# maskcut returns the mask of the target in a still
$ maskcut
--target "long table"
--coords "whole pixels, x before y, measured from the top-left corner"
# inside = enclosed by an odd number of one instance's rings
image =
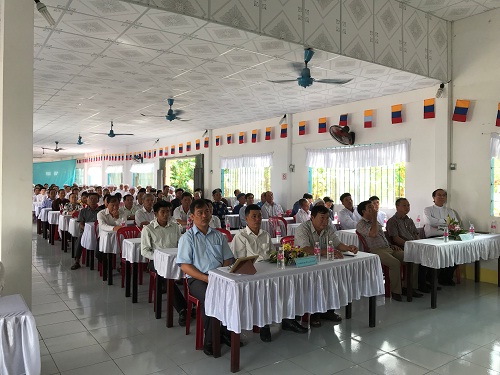
[[[122,243],[122,258],[126,259],[125,278],[125,296],[130,297],[131,278],[132,280],[132,303],[138,303],[138,278],[139,264],[147,263],[150,261],[141,255],[141,251],[140,246],[141,242],[141,238],[136,238],[124,239]],[[132,263],[132,276],[130,270],[130,266]]]
[[[442,237],[424,239],[406,242],[404,248],[404,260],[407,264],[407,274],[411,275],[413,264],[421,264],[432,269],[431,308],[437,308],[437,271],[438,269],[466,263],[475,263],[475,281],[479,283],[480,263],[480,259],[485,260],[498,259],[499,270],[500,268],[500,235],[496,234],[476,234],[474,239],[466,241],[454,241],[444,242]],[[408,290],[407,297],[408,301],[412,301],[412,293],[413,287],[411,278],[408,278]],[[500,287],[500,274],[499,272],[498,284]]]
[[[277,270],[276,265],[268,262],[256,262],[257,273],[253,275],[230,274],[227,267],[209,271],[209,281],[205,301],[205,314],[214,318],[213,333],[214,358],[220,356],[220,329],[219,320],[231,333],[231,372],[239,371],[239,352],[240,334],[242,330],[252,330],[254,325],[261,327],[267,324],[278,323],[287,318],[292,319],[297,315],[321,312],[346,306],[346,318],[349,319],[351,314],[351,302],[362,297],[369,297],[369,327],[375,327],[376,296],[385,294],[380,258],[373,254],[359,252],[357,256],[331,261],[322,260],[319,264],[303,268],[287,267],[283,270]]]

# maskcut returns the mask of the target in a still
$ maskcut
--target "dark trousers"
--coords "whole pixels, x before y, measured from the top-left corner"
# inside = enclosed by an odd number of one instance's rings
[[[189,291],[192,296],[196,298],[204,305],[205,299],[206,291],[208,284],[202,281],[193,278],[189,278],[188,283],[189,287]],[[206,316],[204,306],[201,308],[203,323],[204,321],[204,328],[205,332],[204,341],[206,343],[212,343],[212,325],[211,318]]]
[[[83,232],[81,229],[78,237],[77,240],[77,247],[75,255],[75,259],[80,260],[81,256],[82,256],[83,248],[81,245],[81,239]]]
[[[419,264],[418,282],[419,288],[425,287],[426,283],[431,283],[431,268],[420,265]],[[438,281],[448,281],[453,280],[454,273],[458,265],[453,266],[444,268],[438,270]]]
[[[187,307],[186,299],[179,288],[179,286],[174,283],[174,288],[173,305],[175,309],[178,313],[182,310],[185,310]],[[154,267],[154,263],[151,259],[148,265],[148,269],[151,271],[156,272],[156,270]],[[159,298],[161,297],[156,297]]]

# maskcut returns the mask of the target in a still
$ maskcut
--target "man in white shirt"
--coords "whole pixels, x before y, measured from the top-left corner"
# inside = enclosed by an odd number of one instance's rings
[[[144,195],[143,205],[135,214],[135,221],[137,226],[141,228],[145,225],[147,225],[154,219],[155,215],[153,210],[154,198],[153,194],[149,193]]]
[[[369,201],[372,202],[374,210],[377,212],[377,219],[378,223],[384,227],[386,226],[387,220],[387,214],[384,212],[379,210],[380,206],[380,201],[378,197],[377,196],[373,196],[369,198]]]
[[[126,218],[125,214],[120,213],[119,208],[119,199],[116,197],[110,197],[108,200],[108,204],[106,209],[100,211],[97,215],[97,219],[99,223],[99,233],[106,232],[117,231],[124,226],[126,222]]]
[[[37,199],[36,201],[40,203],[42,203],[47,197],[46,192],[46,188],[41,188],[40,191],[40,195],[39,193],[36,197]]]
[[[357,211],[354,207],[352,199],[350,193],[345,193],[340,196],[340,200],[344,207],[342,210],[340,210],[338,215],[340,224],[343,229],[355,229],[357,224],[361,219],[361,217]]]
[[[268,190],[265,194],[266,202],[263,204],[262,209],[262,218],[267,219],[271,217],[279,216],[284,214],[283,208],[278,204],[274,202],[274,197],[272,192]]]
[[[138,207],[137,205],[134,205],[134,200],[133,196],[127,193],[123,198],[124,203],[123,207],[120,207],[120,212],[121,212],[126,215],[127,219],[130,220],[135,220],[135,214],[139,208]]]
[[[185,228],[187,224],[188,217],[190,214],[190,206],[192,201],[192,197],[191,193],[187,192],[183,192],[181,198],[181,205],[176,208],[173,213],[173,217],[177,222],[177,223]]]
[[[299,203],[299,207],[300,207],[296,215],[295,216],[296,223],[302,223],[310,220],[310,216],[311,214],[309,209],[310,205],[309,201],[305,198],[303,198],[298,201]]]
[[[424,230],[427,238],[441,236],[443,235],[443,231],[447,226],[447,220],[448,216],[452,219],[454,219],[460,223],[460,218],[457,212],[452,209],[445,206],[447,199],[447,192],[443,189],[436,189],[432,194],[434,205],[424,208]],[[454,272],[457,266],[453,266],[440,269],[438,273],[438,280],[441,285],[450,286],[455,286],[453,279]]]
[[[241,230],[235,236],[230,244],[231,249],[236,258],[240,258],[255,255],[259,256],[258,260],[264,260],[269,258],[269,253],[275,249],[269,233],[261,229],[262,215],[261,209],[257,205],[251,204],[244,208],[247,227]],[[282,324],[283,330],[289,330],[298,333],[307,333],[308,329],[300,324],[294,319],[283,319]],[[267,325],[260,330],[260,337],[263,342],[271,342],[271,334],[269,326]]]

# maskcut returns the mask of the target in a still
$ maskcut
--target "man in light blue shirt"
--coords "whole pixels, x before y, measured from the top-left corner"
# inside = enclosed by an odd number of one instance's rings
[[[178,246],[177,262],[182,270],[189,278],[188,282],[190,293],[204,304],[206,291],[208,284],[208,271],[223,266],[227,266],[232,262],[233,256],[226,238],[222,233],[209,227],[211,216],[210,210],[207,204],[203,199],[193,201],[190,207],[190,215],[193,221],[193,227],[190,229],[180,238]],[[211,318],[205,315],[204,309],[202,309],[202,316],[204,323],[205,334],[204,345],[204,353],[209,356],[213,355]],[[223,329],[221,338],[224,343],[230,345],[230,337],[228,331]]]

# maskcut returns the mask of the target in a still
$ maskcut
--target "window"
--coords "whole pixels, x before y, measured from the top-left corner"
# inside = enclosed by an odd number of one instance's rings
[[[322,198],[327,195],[337,202],[341,194],[348,192],[352,195],[353,200],[358,203],[365,200],[374,195],[379,197],[381,201],[381,205],[385,207],[393,207],[396,199],[405,196],[405,162],[387,166],[369,167],[354,169],[314,168],[310,168],[309,191],[311,191],[314,198]]]
[[[89,167],[88,170],[88,185],[102,185],[102,171],[101,167]]]
[[[394,142],[314,150],[307,150],[306,165],[310,168],[309,179],[309,187],[314,197],[323,197],[327,195],[338,202],[340,195],[345,192],[349,192],[356,203],[366,200],[373,195],[379,196],[383,207],[393,207],[396,199],[405,195],[405,163],[409,161],[410,140],[402,140]]]
[[[133,164],[130,170],[132,173],[132,181],[133,186],[138,186],[145,187],[149,185],[152,186],[154,185],[154,163],[148,163],[144,164]]]
[[[194,158],[178,158],[176,159],[170,159],[166,161],[169,166],[169,184],[174,186],[177,188],[181,188],[187,191],[194,192],[194,171],[196,163]]]
[[[80,186],[84,185],[84,169],[82,168],[76,168],[75,173],[75,182]]]
[[[107,184],[109,185],[113,185],[118,186],[123,183],[123,166],[121,165],[116,165],[114,166],[110,166],[106,167],[107,180]]]
[[[238,189],[246,193],[252,193],[258,197],[262,192],[271,190],[271,179],[272,153],[267,154],[245,155],[234,157],[222,157],[220,162],[221,166],[221,188],[223,191],[223,196],[227,196],[232,197],[234,190]]]

